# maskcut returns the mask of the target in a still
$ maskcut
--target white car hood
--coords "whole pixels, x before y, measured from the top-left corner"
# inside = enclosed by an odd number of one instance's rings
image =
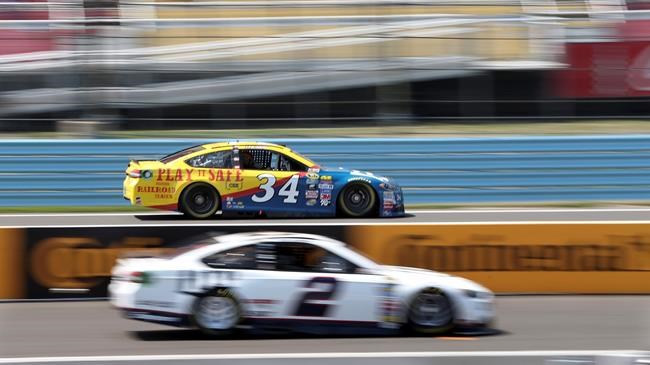
[[[441,287],[453,287],[458,289],[462,289],[486,292],[490,292],[490,290],[484,287],[479,284],[467,279],[426,269],[398,266],[382,265],[382,271],[387,275],[400,281],[407,283],[418,281],[422,281]]]

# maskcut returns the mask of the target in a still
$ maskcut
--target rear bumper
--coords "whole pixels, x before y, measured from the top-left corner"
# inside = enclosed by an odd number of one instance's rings
[[[137,180],[127,176],[124,180],[123,185],[123,198],[128,201],[133,205],[140,205],[142,201],[135,196],[135,189],[137,184]]]

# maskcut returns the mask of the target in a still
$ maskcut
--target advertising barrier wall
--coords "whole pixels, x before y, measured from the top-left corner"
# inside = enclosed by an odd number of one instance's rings
[[[461,224],[454,225],[364,226],[353,227],[348,232],[346,239],[374,259],[385,264],[419,267],[446,272],[474,280],[499,293],[650,293],[650,224]]]
[[[132,253],[158,255],[169,253],[178,247],[194,244],[210,235],[252,231],[269,230],[255,226],[253,221],[249,227],[185,227],[181,226],[157,227],[59,228],[26,228],[23,237],[24,266],[16,269],[14,278],[19,282],[25,282],[24,298],[36,299],[45,298],[88,298],[105,297],[111,270],[117,258],[125,254]],[[277,231],[312,233],[325,235],[339,239],[343,239],[343,227],[303,227],[281,226]]]
[[[474,280],[498,293],[650,293],[650,224],[448,224],[392,225],[282,226],[273,230],[320,234],[345,241],[380,263],[425,268],[454,274]],[[192,227],[185,226],[153,227],[50,228],[0,229],[0,299],[102,298],[106,296],[106,288],[115,259],[126,253],[164,254],[179,247],[196,242],[207,234],[270,230],[252,223],[249,227]]]
[[[25,250],[24,243],[24,231],[20,229],[0,229],[0,299],[17,299],[25,297],[25,280],[22,274],[25,271],[24,266]]]

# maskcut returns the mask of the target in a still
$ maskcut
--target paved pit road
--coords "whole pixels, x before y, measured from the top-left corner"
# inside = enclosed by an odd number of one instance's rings
[[[554,350],[650,350],[650,296],[506,296],[497,298],[498,323],[496,327],[503,333],[486,336],[404,337],[375,337],[319,338],[297,335],[288,335],[256,337],[245,336],[234,339],[210,339],[193,330],[182,330],[124,319],[104,301],[90,302],[0,303],[0,357],[112,355],[162,354],[263,353],[340,352],[443,351],[471,351]]]

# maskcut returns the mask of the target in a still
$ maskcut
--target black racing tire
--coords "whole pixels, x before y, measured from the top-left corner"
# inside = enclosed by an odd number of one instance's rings
[[[179,203],[182,212],[187,216],[196,219],[205,219],[214,216],[220,207],[221,199],[219,194],[214,187],[205,183],[194,183],[184,189],[180,196]]]
[[[442,290],[435,288],[426,288],[415,295],[409,304],[408,309],[407,326],[411,333],[426,335],[434,335],[446,333],[454,327],[454,312],[452,303]]]
[[[372,186],[366,183],[360,182],[351,182],[344,187],[338,195],[338,199],[337,204],[339,212],[346,217],[359,218],[372,216],[377,214],[377,194]]]
[[[230,289],[226,288],[216,288],[197,298],[192,307],[192,323],[205,334],[211,336],[225,336],[233,333],[241,319],[241,308],[239,302]]]

